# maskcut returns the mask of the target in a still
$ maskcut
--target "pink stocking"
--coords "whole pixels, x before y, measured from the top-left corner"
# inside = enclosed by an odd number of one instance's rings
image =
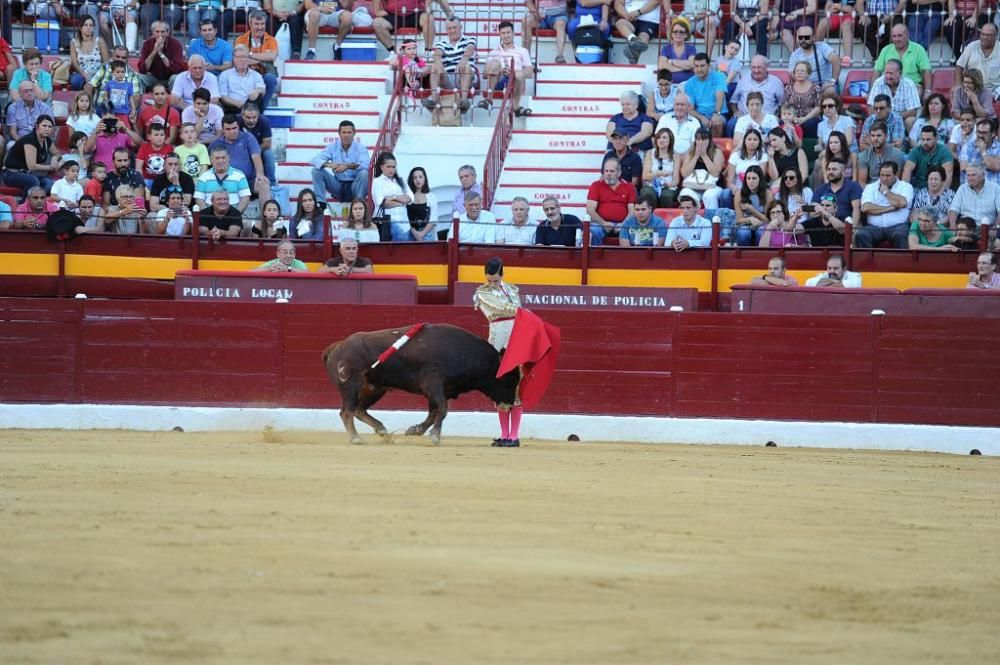
[[[510,438],[510,432],[511,410],[498,409],[498,414],[500,425],[502,439],[506,439]]]
[[[511,408],[510,417],[511,422],[510,431],[510,439],[519,439],[519,428],[523,410],[521,406],[515,406]]]

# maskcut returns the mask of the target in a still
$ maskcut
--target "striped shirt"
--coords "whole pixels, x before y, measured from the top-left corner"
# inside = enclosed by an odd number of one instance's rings
[[[959,217],[972,217],[978,225],[985,217],[991,225],[1000,214],[1000,185],[987,180],[978,194],[967,183],[958,187],[949,207],[949,211],[955,211]]]
[[[219,180],[214,169],[210,169],[196,179],[195,199],[202,206],[211,205],[212,194],[220,188],[224,189],[229,195],[230,206],[237,206],[241,197],[251,197],[251,191],[246,176],[240,171],[230,166],[225,177]]]
[[[869,106],[873,106],[875,97],[880,94],[884,94],[890,97],[892,110],[900,114],[921,107],[920,95],[913,81],[901,75],[895,94],[886,83],[884,75],[877,78],[872,84],[868,99]]]
[[[476,43],[474,38],[466,35],[462,35],[457,43],[453,44],[450,39],[446,37],[436,42],[434,46],[435,50],[440,50],[442,54],[442,61],[445,71],[451,73],[455,72],[465,53],[467,47],[471,46],[473,50],[473,61],[475,57]]]

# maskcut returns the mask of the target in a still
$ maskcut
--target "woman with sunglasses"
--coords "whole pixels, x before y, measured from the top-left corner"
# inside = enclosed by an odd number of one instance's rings
[[[759,246],[775,248],[794,246],[807,246],[808,240],[804,233],[804,228],[799,222],[800,214],[789,214],[788,210],[782,201],[776,200],[770,203],[766,210],[768,220],[760,237]]]
[[[816,147],[818,152],[825,148],[831,134],[836,131],[841,132],[846,136],[848,150],[855,144],[855,132],[856,128],[855,121],[843,112],[842,100],[833,92],[826,92],[821,98],[820,105],[822,116],[817,127],[817,136],[819,141]]]
[[[956,252],[959,248],[952,242],[954,236],[953,232],[944,228],[938,223],[936,210],[932,208],[922,208],[917,212],[915,221],[911,222],[908,238],[908,245],[910,250],[927,250]]]
[[[693,76],[694,58],[697,52],[694,46],[688,42],[690,31],[688,21],[679,17],[672,20],[671,27],[670,41],[661,48],[657,64],[657,70],[666,69],[671,72],[673,84],[678,85],[682,84]]]
[[[806,186],[797,169],[793,167],[784,170],[776,199],[784,203],[790,215],[795,215],[803,206],[811,203],[813,198],[813,190]]]

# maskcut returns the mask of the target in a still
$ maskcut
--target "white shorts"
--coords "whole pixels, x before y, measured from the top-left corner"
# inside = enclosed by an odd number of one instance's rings
[[[352,11],[353,21],[354,27],[370,27],[373,23],[373,19],[365,7],[358,7]],[[347,10],[340,9],[327,14],[319,13],[319,27],[339,27],[340,15]]]

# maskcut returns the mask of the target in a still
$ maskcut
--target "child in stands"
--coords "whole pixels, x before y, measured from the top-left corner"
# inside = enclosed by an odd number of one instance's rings
[[[100,161],[96,161],[91,166],[92,173],[84,188],[84,194],[92,197],[95,201],[99,201],[103,199],[103,189],[104,183],[107,177],[107,168],[106,164]]]
[[[804,133],[802,127],[794,122],[796,110],[791,104],[783,104],[780,108],[780,121],[778,126],[785,131],[788,138],[790,150],[801,146]]]
[[[62,166],[64,177],[54,182],[50,191],[50,200],[70,210],[75,210],[78,206],[79,199],[83,196],[84,192],[83,188],[78,181],[80,170],[79,163],[70,160],[64,162]]]

